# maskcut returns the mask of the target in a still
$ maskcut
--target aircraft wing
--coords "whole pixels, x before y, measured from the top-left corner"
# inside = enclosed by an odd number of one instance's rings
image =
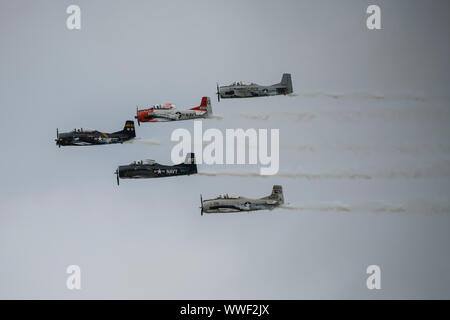
[[[164,114],[160,113],[162,114],[155,114],[153,115],[153,119],[150,120],[150,122],[162,122],[173,121],[178,120],[179,116],[175,114]]]
[[[241,211],[239,209],[229,208],[219,208],[218,211],[224,213],[228,213]]]
[[[247,88],[237,88],[235,89],[234,90],[234,94],[239,97],[244,97],[249,96],[247,95],[251,92],[249,91],[254,91]]]

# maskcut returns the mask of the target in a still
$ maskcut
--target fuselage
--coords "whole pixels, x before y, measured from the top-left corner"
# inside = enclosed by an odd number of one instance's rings
[[[258,97],[265,96],[284,95],[289,94],[293,92],[291,74],[287,73],[283,73],[282,77],[280,82],[275,84],[266,86],[253,83],[245,82],[241,81],[235,82],[230,85],[226,86],[221,86],[217,85],[217,93],[219,98],[239,98]]]
[[[61,146],[75,146],[96,145],[109,144],[122,143],[129,140],[135,137],[126,134],[118,133],[105,133],[97,131],[75,131],[65,133],[60,133],[56,140],[57,144]]]
[[[187,120],[201,118],[207,118],[212,112],[210,98],[206,96],[202,97],[200,105],[186,110],[182,110],[176,109],[174,104],[169,103],[160,105],[155,105],[149,108],[141,110],[137,109],[137,113],[135,117],[138,121],[138,125],[142,122],[163,122],[172,121]]]
[[[156,163],[147,164],[143,163],[132,164],[118,167],[118,174],[119,178],[126,179],[153,178],[165,177],[183,175],[189,175],[197,173],[197,168],[195,164],[182,164],[171,166],[163,165]]]
[[[203,212],[208,213],[227,213],[244,211],[267,210],[271,210],[278,206],[279,202],[275,200],[261,199],[254,199],[242,197],[225,197],[227,196],[203,201]]]
[[[270,96],[286,94],[286,90],[284,87],[274,86],[262,86],[255,84],[251,84],[249,85],[237,85],[223,86],[219,88],[219,93],[221,98],[246,98],[251,97]]]
[[[111,133],[107,133],[101,132],[97,130],[85,129],[74,129],[73,131],[64,133],[59,133],[57,128],[57,138],[55,139],[56,143],[59,147],[64,146],[77,146],[98,145],[109,144],[122,143],[132,139],[136,137],[134,123],[132,120],[126,120],[123,130]]]
[[[187,120],[199,118],[203,118],[207,116],[207,111],[188,110],[166,109],[155,109],[151,108],[149,109],[139,110],[138,113],[137,118],[139,122],[163,122],[172,121]]]

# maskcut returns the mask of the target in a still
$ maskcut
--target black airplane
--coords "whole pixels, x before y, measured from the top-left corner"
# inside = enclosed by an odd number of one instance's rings
[[[182,175],[189,175],[197,173],[197,166],[195,162],[195,157],[194,153],[188,153],[184,162],[180,164],[169,166],[171,165],[162,165],[157,163],[153,160],[149,160],[135,161],[128,165],[119,166],[115,172],[117,179],[117,183],[119,186],[119,178],[124,179],[154,178],[166,177]]]
[[[96,145],[109,144],[122,143],[136,137],[135,130],[134,121],[129,120],[125,122],[124,130],[112,133],[106,133],[95,130],[87,129],[74,129],[73,131],[64,133],[59,133],[57,128],[57,139],[55,139],[56,143],[59,147],[64,146],[75,146]]]

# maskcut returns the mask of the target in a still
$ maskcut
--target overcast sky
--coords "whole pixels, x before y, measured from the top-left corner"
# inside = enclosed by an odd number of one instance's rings
[[[449,254],[450,200],[449,62],[450,2],[444,1],[8,1],[0,0],[0,127],[2,139],[0,203],[0,297],[5,298],[246,299],[355,298],[450,298]],[[264,178],[257,177],[258,166],[199,166],[199,172],[214,172],[218,174],[147,180],[123,180],[118,188],[113,173],[118,165],[141,159],[153,159],[164,164],[170,164],[171,132],[178,127],[193,131],[193,122],[146,123],[136,128],[139,142],[95,147],[55,147],[56,127],[62,132],[81,127],[111,132],[120,130],[127,119],[133,119],[136,106],[170,102],[181,108],[197,106],[204,95],[211,96],[213,112],[219,117],[203,121],[203,128],[280,128],[280,175]],[[270,194],[273,184],[282,184],[287,208],[253,213],[200,216],[200,194],[209,199],[225,192],[256,198]],[[283,72],[291,72],[295,95],[218,101],[215,96],[216,82],[224,85],[241,79],[264,84],[279,83]],[[82,290],[73,291],[66,289],[66,266],[74,264],[81,267]],[[371,3],[380,5],[382,30],[366,29],[366,8]],[[382,290],[366,289],[367,265],[380,265],[382,274]],[[71,3],[81,6],[81,30],[66,29],[66,9]]]

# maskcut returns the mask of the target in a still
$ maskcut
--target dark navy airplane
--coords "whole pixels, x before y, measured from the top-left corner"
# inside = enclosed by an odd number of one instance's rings
[[[95,130],[89,129],[74,129],[73,131],[64,133],[59,133],[57,128],[57,136],[56,143],[59,147],[64,146],[75,146],[96,145],[109,144],[122,143],[126,141],[130,140],[136,137],[135,130],[134,121],[129,120],[125,122],[124,130],[112,133],[106,133]]]
[[[153,160],[149,160],[135,161],[128,165],[119,166],[115,172],[117,179],[117,183],[119,186],[119,178],[124,179],[154,178],[196,174],[197,172],[197,166],[195,162],[195,157],[194,153],[188,153],[184,162],[180,164],[169,166],[171,165],[162,165],[157,163]]]

